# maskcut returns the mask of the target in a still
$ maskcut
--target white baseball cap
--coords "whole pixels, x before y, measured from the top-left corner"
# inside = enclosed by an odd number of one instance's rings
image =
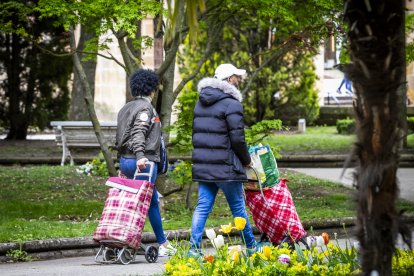
[[[244,76],[242,75],[246,74],[246,70],[236,68],[234,65],[230,64],[221,64],[216,68],[214,78],[216,78],[220,80],[223,80],[228,78],[233,75]]]

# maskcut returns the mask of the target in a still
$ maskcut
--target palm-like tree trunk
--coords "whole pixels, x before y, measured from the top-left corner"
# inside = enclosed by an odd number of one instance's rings
[[[392,269],[392,258],[395,248],[396,237],[401,228],[400,217],[395,206],[395,202],[398,196],[397,173],[399,158],[398,151],[404,125],[401,114],[405,110],[404,103],[400,99],[401,91],[405,90],[404,75],[405,62],[404,49],[405,45],[404,32],[405,0],[363,0],[346,0],[345,5],[345,19],[348,23],[349,29],[348,34],[352,64],[345,69],[353,82],[357,98],[354,104],[357,124],[357,140],[355,152],[359,159],[359,163],[355,177],[358,190],[358,236],[361,246],[362,267],[364,275],[368,275],[373,271],[377,271],[381,275],[391,275]]]

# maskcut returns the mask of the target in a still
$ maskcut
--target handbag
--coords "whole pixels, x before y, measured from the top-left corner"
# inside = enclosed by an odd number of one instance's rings
[[[160,151],[160,160],[158,164],[158,168],[157,173],[158,175],[167,173],[168,169],[168,156],[166,148],[164,139],[161,133]]]

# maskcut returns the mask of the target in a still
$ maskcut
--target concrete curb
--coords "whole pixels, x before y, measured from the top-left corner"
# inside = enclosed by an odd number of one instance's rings
[[[61,258],[83,256],[91,256],[96,254],[100,244],[92,240],[92,237],[81,237],[79,238],[66,238],[28,241],[21,243],[0,243],[0,262],[8,262],[13,259],[7,256],[6,257],[7,252],[14,250],[21,250],[26,252],[33,258],[37,260],[41,260]],[[345,217],[345,218],[322,220],[314,220],[304,221],[303,224],[304,228],[308,230],[312,228],[318,232],[322,231],[326,231],[330,232],[335,231],[339,232],[345,228],[352,228],[355,224],[355,217]],[[166,231],[167,237],[170,240],[189,240],[190,236],[190,230],[175,230],[173,231]],[[143,233],[142,243],[147,244],[157,243],[156,242],[155,234],[148,232]],[[413,223],[414,221],[414,216],[404,218],[404,222]],[[260,233],[256,227],[252,227],[255,235],[260,235]],[[229,234],[232,236],[238,236],[238,231],[233,231]],[[219,232],[219,227],[214,228],[218,234]]]
[[[278,166],[283,167],[342,167],[349,156],[345,154],[314,154],[316,155],[306,154],[302,155],[285,153],[278,161]],[[0,165],[21,164],[60,164],[62,158],[58,157],[54,157],[28,156],[23,158],[19,156],[0,156]],[[401,154],[400,159],[400,167],[414,167],[414,154]],[[74,159],[76,164],[82,164],[93,159],[95,156],[75,156]],[[190,160],[192,156],[170,156],[169,159],[172,163],[178,159],[183,160]],[[352,160],[352,164],[355,164],[356,160]]]
[[[91,237],[82,237],[80,238],[67,238],[44,240],[39,240],[29,241],[22,243],[0,243],[0,263],[9,262],[14,260],[6,255],[9,250],[21,250],[27,252],[29,256],[35,260],[42,260],[86,256],[92,256],[96,254],[100,245],[93,241]],[[302,222],[304,226],[310,236],[315,233],[328,232],[332,237],[334,232],[341,236],[346,236],[353,231],[352,227],[355,226],[355,217],[345,217],[345,218],[322,220],[310,220]],[[190,230],[175,230],[166,232],[168,240],[190,240]],[[156,244],[156,239],[154,234],[149,232],[144,232],[142,240],[142,244]],[[410,217],[404,217],[403,221],[407,223],[414,223],[414,216]],[[239,236],[238,231],[232,231],[229,236]],[[257,237],[260,233],[257,228],[253,227],[254,233]],[[208,246],[207,238],[204,234],[204,238],[203,245]],[[219,233],[220,228],[216,226],[215,231]]]

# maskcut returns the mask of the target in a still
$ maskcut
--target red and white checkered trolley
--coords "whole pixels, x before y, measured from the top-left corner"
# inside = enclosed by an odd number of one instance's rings
[[[251,180],[245,186],[245,192],[246,202],[252,214],[253,219],[256,226],[261,233],[266,235],[270,242],[276,245],[286,242],[290,244],[301,242],[307,247],[306,241],[303,239],[307,234],[301,223],[290,192],[286,184],[288,180],[284,178],[280,179],[278,184],[271,188],[263,188],[259,176],[257,179]],[[256,174],[258,173],[253,169]]]
[[[150,263],[156,262],[158,258],[158,249],[153,246],[146,246],[141,244],[142,233],[152,196],[154,184],[149,181],[153,173],[154,164],[150,162],[150,173],[135,173],[134,179],[138,176],[148,176],[149,180],[136,180],[117,177],[111,177],[107,179],[106,184],[110,188],[98,226],[94,232],[93,239],[101,244],[100,248],[95,257],[95,261],[101,263],[117,263],[128,264],[135,259],[137,252],[141,247],[144,251],[146,260]]]

